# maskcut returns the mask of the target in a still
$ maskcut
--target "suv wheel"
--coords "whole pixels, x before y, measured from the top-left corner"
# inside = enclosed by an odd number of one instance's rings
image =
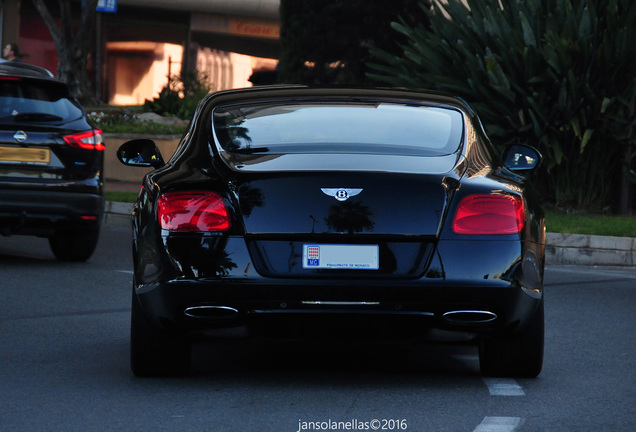
[[[49,244],[53,253],[58,260],[65,261],[73,261],[78,262],[85,261],[91,257],[97,245],[99,234],[99,227],[90,229],[67,230],[56,232],[53,236],[49,238]]]
[[[511,337],[496,339],[487,339],[480,341],[479,354],[481,373],[486,376],[515,377],[535,377],[540,374],[543,364],[544,340],[544,303],[542,299],[533,317],[526,328],[521,332]]]
[[[133,292],[132,298],[130,352],[131,369],[136,376],[144,377],[159,376],[176,376],[185,375],[190,372],[191,345],[186,341],[174,338],[152,327],[144,313],[137,297]]]

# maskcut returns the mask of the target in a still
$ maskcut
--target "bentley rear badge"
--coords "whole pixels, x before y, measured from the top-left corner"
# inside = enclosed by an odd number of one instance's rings
[[[339,201],[344,201],[351,197],[355,196],[361,193],[364,190],[361,188],[321,188],[321,191],[327,195],[335,198]]]

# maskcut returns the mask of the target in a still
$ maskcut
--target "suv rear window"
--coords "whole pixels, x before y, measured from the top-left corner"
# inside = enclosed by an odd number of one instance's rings
[[[82,110],[69,95],[67,87],[62,83],[58,83],[54,81],[37,80],[15,77],[0,77],[0,123],[4,124],[35,123],[62,123],[78,119],[82,116]]]
[[[454,153],[459,147],[463,131],[463,119],[461,113],[453,109],[391,102],[364,101],[347,102],[294,101],[289,102],[223,106],[216,108],[213,115],[216,137],[224,151],[236,153],[263,153],[267,154],[284,153],[310,154],[321,153],[387,154],[423,156],[440,156]]]

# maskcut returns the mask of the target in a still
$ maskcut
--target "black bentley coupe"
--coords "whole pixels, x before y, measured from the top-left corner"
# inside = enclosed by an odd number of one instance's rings
[[[316,88],[300,86],[276,86],[215,92],[201,101],[189,127],[171,158],[166,163],[152,141],[139,139],[122,144],[117,155],[125,165],[157,168],[146,175],[132,215],[134,276],[132,293],[131,362],[133,372],[140,376],[183,374],[189,372],[191,344],[201,338],[252,336],[384,338],[409,341],[456,336],[478,343],[481,372],[485,375],[535,377],[542,370],[544,335],[544,217],[524,177],[540,163],[541,155],[530,146],[513,145],[500,155],[486,136],[474,111],[462,99],[437,93],[399,89]]]

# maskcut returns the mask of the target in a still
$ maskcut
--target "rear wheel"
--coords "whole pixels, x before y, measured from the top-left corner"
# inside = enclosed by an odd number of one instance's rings
[[[181,340],[152,327],[142,309],[137,297],[133,292],[131,315],[131,350],[130,354],[131,368],[134,374],[141,377],[162,376],[176,376],[188,374],[190,369],[191,343]]]
[[[97,228],[59,231],[49,238],[49,244],[53,253],[58,260],[65,261],[73,261],[78,262],[85,261],[91,257],[97,245],[99,234],[99,227],[95,227]]]
[[[480,342],[479,353],[481,373],[486,376],[513,377],[535,377],[540,374],[543,364],[544,340],[544,303],[542,299],[533,317],[524,330],[510,337],[497,339],[485,339]]]

